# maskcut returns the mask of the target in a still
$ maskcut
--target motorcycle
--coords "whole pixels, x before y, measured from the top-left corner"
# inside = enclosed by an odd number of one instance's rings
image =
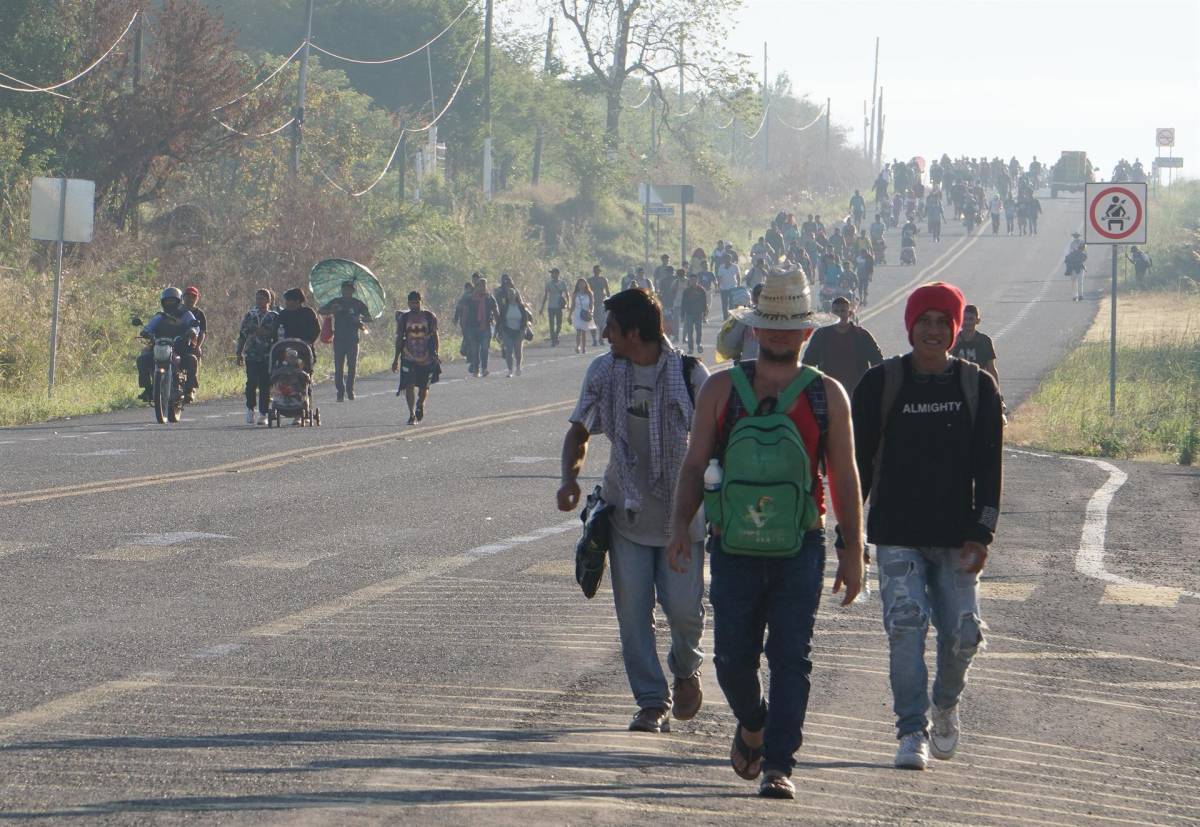
[[[978,217],[975,211],[970,208],[965,209],[964,224],[967,234],[970,235],[975,229]]]
[[[178,340],[170,338],[156,338],[153,345],[154,369],[151,391],[151,404],[154,409],[157,421],[175,423],[180,420],[184,401],[187,370],[181,367],[181,360],[176,348]]]

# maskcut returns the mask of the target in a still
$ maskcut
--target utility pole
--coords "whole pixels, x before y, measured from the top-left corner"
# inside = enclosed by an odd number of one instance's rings
[[[880,37],[876,37],[872,100],[871,109],[870,139],[871,145],[868,149],[868,159],[875,155],[875,143],[877,131],[877,122],[876,118],[877,104],[878,81],[879,51]]]
[[[533,156],[533,166],[531,178],[532,185],[537,186],[540,179],[540,170],[544,139],[544,128],[539,119],[537,126]],[[543,71],[544,81],[549,75],[551,68],[554,28],[555,18],[550,16],[548,26]]]
[[[400,204],[404,203],[406,195],[406,176],[407,154],[407,132],[401,134],[400,143],[400,147],[398,155],[398,195]]]
[[[298,177],[299,167],[299,160],[304,118],[305,100],[308,62],[313,18],[314,0],[307,0],[305,40],[302,46],[298,85],[297,101],[293,116],[295,120],[292,130],[292,141],[290,163],[290,173],[293,178]]]
[[[825,154],[826,164],[829,161],[831,148],[831,112],[830,107],[831,103],[831,99],[827,97],[825,124]]]
[[[684,98],[685,94],[684,85],[685,80],[684,59],[685,35],[684,31],[681,27],[679,38],[679,51],[678,55],[679,69],[678,111],[684,111]]]
[[[484,139],[483,180],[483,190],[485,199],[490,200],[492,196],[492,136],[491,89],[492,67],[491,53],[493,20],[493,0],[486,0],[485,13],[485,40],[484,44],[485,82],[483,103],[486,128],[486,135]]]
[[[882,168],[882,144],[884,128],[883,119],[883,88],[879,88],[878,103],[875,119],[875,164],[877,170]]]
[[[769,134],[770,130],[769,105],[769,84],[767,43],[764,41],[763,56],[763,93],[762,97],[763,103],[763,157],[764,171],[769,171]]]
[[[863,149],[865,158],[869,158],[868,138],[869,120],[867,112],[867,102],[864,98],[863,105]]]
[[[138,97],[140,87],[144,36],[144,11],[139,8],[136,24],[134,40],[132,89],[134,98]],[[139,201],[140,179],[133,188],[131,210],[131,233],[133,238],[137,239],[140,235],[140,206]],[[51,384],[53,384],[53,375],[51,375]]]

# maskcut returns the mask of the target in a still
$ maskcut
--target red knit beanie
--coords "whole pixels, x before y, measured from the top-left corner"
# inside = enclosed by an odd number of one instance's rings
[[[951,342],[955,341],[962,325],[965,303],[965,296],[956,286],[942,282],[934,282],[919,287],[910,295],[905,308],[904,320],[910,344],[912,344],[912,330],[918,318],[927,311],[934,310],[945,313],[951,323],[952,331]]]

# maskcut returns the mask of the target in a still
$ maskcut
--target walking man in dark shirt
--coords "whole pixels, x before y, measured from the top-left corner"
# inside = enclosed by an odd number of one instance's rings
[[[433,312],[422,308],[422,295],[414,290],[408,294],[408,311],[395,313],[396,333],[394,358],[391,367],[392,372],[401,374],[397,395],[404,391],[409,412],[408,425],[415,425],[423,420],[430,385],[439,380],[440,370],[438,319]]]
[[[867,528],[869,542],[876,544],[883,614],[890,647],[890,678],[899,745],[893,764],[898,768],[925,769],[930,751],[943,761],[953,756],[959,739],[959,704],[971,661],[984,642],[978,599],[978,581],[992,543],[1000,509],[1003,429],[1000,398],[994,379],[974,364],[949,355],[962,320],[965,302],[961,292],[950,284],[934,283],[919,287],[908,299],[904,318],[913,352],[887,360],[865,374],[853,396],[854,442],[863,493],[870,503]],[[931,698],[924,656],[926,636],[931,620],[937,630],[937,664]]]
[[[341,286],[342,295],[325,304],[319,311],[322,315],[332,316],[334,329],[333,348],[335,367],[335,385],[338,402],[355,399],[354,387],[359,349],[359,334],[372,319],[366,304],[355,297],[355,281],[344,281]]]
[[[817,368],[825,375],[835,379],[842,385],[848,395],[852,393],[866,371],[883,361],[881,350],[872,335],[865,329],[850,320],[851,310],[848,298],[840,296],[832,302],[832,310],[839,319],[837,324],[819,328],[812,335],[802,358],[803,363]]]
[[[207,334],[207,325],[205,313],[199,308],[200,294],[199,289],[194,286],[187,286],[183,292],[183,306],[190,311],[197,321],[199,329],[199,334],[194,343],[189,348],[196,361],[194,370],[189,372],[185,398],[185,403],[193,403],[195,392],[199,387],[198,377],[202,356],[202,346]]]
[[[689,355],[697,350],[703,354],[702,335],[703,324],[707,321],[709,306],[709,297],[705,288],[701,286],[698,274],[693,273],[687,277],[687,286],[683,291],[680,303],[682,322],[682,340],[686,341]]]
[[[292,338],[304,340],[310,347],[314,346],[320,334],[320,321],[312,308],[306,305],[306,299],[302,288],[293,287],[283,293],[284,309],[276,312],[276,338]]]

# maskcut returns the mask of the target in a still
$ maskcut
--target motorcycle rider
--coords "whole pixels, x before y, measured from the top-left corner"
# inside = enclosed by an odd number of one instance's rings
[[[175,348],[180,357],[180,369],[186,371],[189,377],[194,376],[196,369],[196,357],[189,348],[200,336],[200,328],[197,319],[183,303],[183,294],[177,287],[169,286],[160,293],[159,301],[162,309],[142,329],[138,335],[149,340],[151,344],[140,353],[136,361],[142,393],[138,399],[147,402],[151,401],[151,390],[153,383],[154,364],[153,343],[155,339],[170,338],[175,340]]]

